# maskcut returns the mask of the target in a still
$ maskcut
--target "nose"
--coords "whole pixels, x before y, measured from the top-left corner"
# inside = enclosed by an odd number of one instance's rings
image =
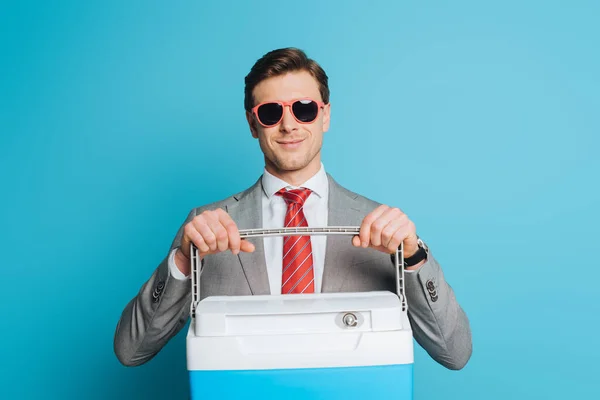
[[[283,111],[283,115],[282,120],[280,124],[280,131],[286,133],[290,133],[298,129],[298,123],[294,117],[291,110],[291,106],[285,106]]]

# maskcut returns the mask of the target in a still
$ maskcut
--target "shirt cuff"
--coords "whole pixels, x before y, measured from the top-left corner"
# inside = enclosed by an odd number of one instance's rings
[[[168,266],[171,276],[176,279],[182,281],[190,279],[190,275],[184,275],[179,269],[176,264],[175,260],[175,256],[177,249],[174,249],[170,254],[168,260]]]

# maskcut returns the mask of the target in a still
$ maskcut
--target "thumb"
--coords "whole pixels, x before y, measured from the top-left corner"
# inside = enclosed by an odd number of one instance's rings
[[[240,251],[247,252],[253,252],[255,249],[255,245],[250,242],[244,239],[240,241]]]

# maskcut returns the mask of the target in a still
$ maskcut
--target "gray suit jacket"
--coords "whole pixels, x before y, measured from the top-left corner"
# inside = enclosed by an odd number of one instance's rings
[[[117,325],[114,341],[114,350],[121,363],[128,366],[140,365],[154,357],[172,337],[183,328],[189,317],[191,294],[191,282],[177,280],[169,274],[168,253],[138,293],[126,306]],[[457,301],[452,289],[445,280],[442,270],[430,251],[427,262],[416,271],[404,274],[409,317],[414,337],[433,359],[450,369],[461,369],[470,358],[472,349],[469,321]],[[390,255],[372,249],[354,248],[349,236],[329,235],[326,240],[325,268],[323,273],[322,292],[353,292],[387,290],[395,292],[394,270]],[[254,253],[240,253],[236,256],[229,251],[206,257],[203,261],[201,292],[202,298],[215,295],[249,295],[270,293],[262,238],[251,239],[255,245]],[[262,228],[262,185],[260,178],[252,187],[227,199],[193,209],[177,233],[170,249],[179,247],[185,224],[205,210],[224,209],[241,229]],[[343,188],[329,174],[328,226],[360,226],[364,217],[380,204]]]

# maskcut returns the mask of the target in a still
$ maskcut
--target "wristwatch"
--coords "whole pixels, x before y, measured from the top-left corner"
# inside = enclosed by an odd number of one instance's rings
[[[418,250],[410,257],[404,257],[404,268],[413,266],[426,259],[428,255],[429,251],[428,247],[419,237],[417,241],[418,246]],[[393,259],[395,255],[393,253],[392,258]]]

